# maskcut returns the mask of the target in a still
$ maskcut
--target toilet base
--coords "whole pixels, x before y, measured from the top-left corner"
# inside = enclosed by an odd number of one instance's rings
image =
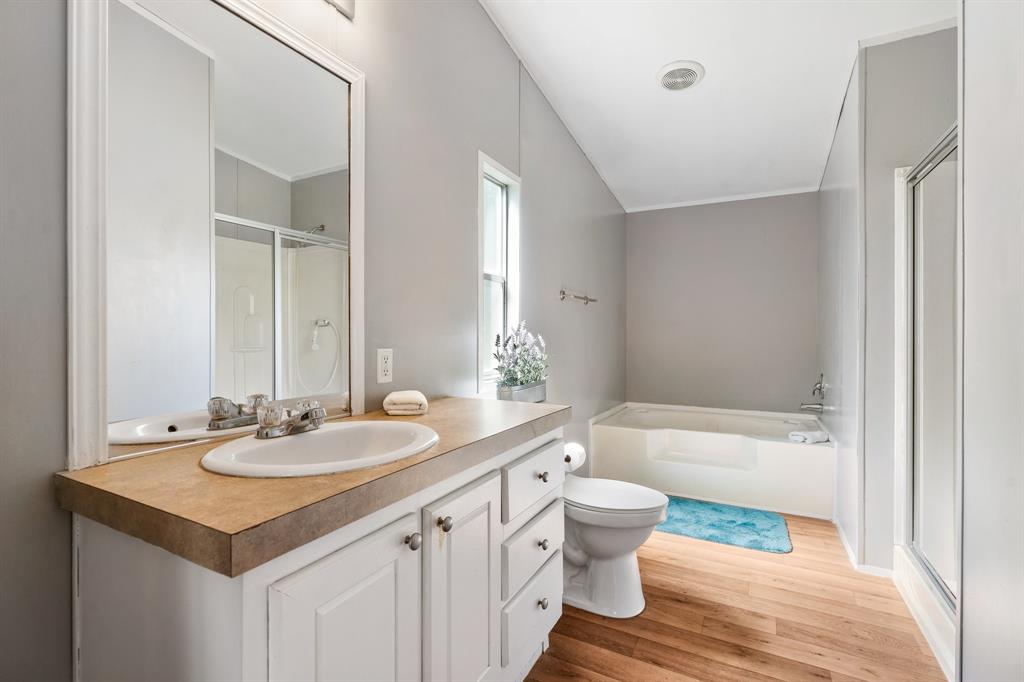
[[[642,613],[646,605],[642,589],[636,553],[631,552],[625,555],[609,559],[590,559],[586,566],[575,566],[566,560],[563,596],[563,603],[602,616],[620,619],[632,618]]]

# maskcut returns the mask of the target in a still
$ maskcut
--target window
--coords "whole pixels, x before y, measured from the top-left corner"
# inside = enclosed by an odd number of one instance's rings
[[[497,378],[493,354],[497,336],[504,338],[510,326],[518,323],[518,225],[520,180],[481,152],[479,167],[479,245],[478,387],[481,392],[489,390]]]

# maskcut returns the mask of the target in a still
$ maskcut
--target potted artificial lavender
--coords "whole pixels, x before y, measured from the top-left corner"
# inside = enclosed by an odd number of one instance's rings
[[[534,335],[527,331],[524,320],[518,326],[512,329],[503,344],[500,335],[496,337],[494,357],[497,361],[498,380],[497,385],[497,399],[502,400],[510,400],[528,402],[541,402],[546,400],[546,370],[548,366],[548,358],[545,343],[542,337]]]

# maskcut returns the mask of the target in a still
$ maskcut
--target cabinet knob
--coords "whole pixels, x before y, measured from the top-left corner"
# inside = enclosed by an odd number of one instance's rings
[[[542,541],[538,542],[538,546],[544,551],[548,550],[550,545],[549,540],[545,538]]]
[[[547,597],[543,598],[538,601],[538,605],[542,610],[546,610],[549,605],[549,601]]]
[[[545,471],[545,472],[538,474],[538,478],[546,484],[549,480],[549,472]]]
[[[415,551],[421,547],[422,543],[422,535],[418,532],[408,535],[404,539],[404,544],[408,545],[410,550]]]
[[[437,526],[444,532],[450,532],[454,525],[454,521],[450,515],[445,517],[437,519]]]

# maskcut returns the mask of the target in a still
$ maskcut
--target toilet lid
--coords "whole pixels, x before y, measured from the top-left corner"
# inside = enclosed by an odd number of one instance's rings
[[[617,512],[639,512],[655,510],[665,507],[669,499],[662,493],[646,487],[629,482],[607,479],[567,476],[564,485],[563,495],[567,504],[596,511]]]

